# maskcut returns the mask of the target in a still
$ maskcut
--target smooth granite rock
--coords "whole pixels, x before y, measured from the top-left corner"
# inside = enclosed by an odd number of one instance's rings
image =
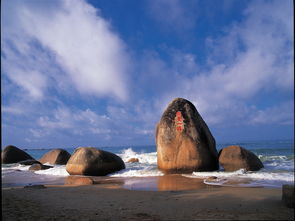
[[[8,147],[7,145],[3,151],[2,150],[1,157],[1,162],[4,164],[17,163],[21,161],[30,160],[34,160],[34,158],[24,151],[14,146],[10,145]]]
[[[44,154],[39,160],[42,164],[47,163],[54,165],[54,164],[61,165],[66,165],[67,162],[71,156],[72,155],[65,150],[61,149],[54,149]]]
[[[219,166],[218,161],[218,154],[216,148],[215,140],[206,124],[193,104],[188,100],[181,98],[175,98],[168,106],[164,112],[159,123],[157,124],[156,131],[157,158],[158,164],[158,168],[165,173],[190,173],[196,171],[211,171],[218,170]]]
[[[80,175],[99,176],[103,176],[120,170],[125,169],[125,165],[122,159],[118,156],[112,153],[94,148],[90,147],[81,147],[77,148],[67,163],[66,168],[67,172],[71,175]]]
[[[244,169],[248,171],[255,171],[259,170],[264,167],[263,164],[257,156],[252,152],[242,147],[238,146],[229,146],[220,150],[219,155],[219,161],[220,165],[222,165],[225,171],[235,171],[240,169]]]
[[[35,171],[40,170],[44,170],[49,169],[54,167],[52,166],[45,165],[39,164],[33,164],[33,165],[29,167],[29,170]]]

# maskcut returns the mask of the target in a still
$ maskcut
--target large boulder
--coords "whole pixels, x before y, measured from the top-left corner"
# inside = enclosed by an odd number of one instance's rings
[[[264,167],[262,163],[258,157],[252,152],[242,147],[234,145],[223,148],[223,149],[220,150],[219,155],[219,160],[220,166],[221,164],[225,171],[235,171],[240,169],[244,169],[248,171],[256,171]]]
[[[2,150],[1,157],[1,162],[4,164],[17,163],[21,161],[30,160],[34,160],[34,158],[24,151],[14,146],[10,145],[8,147],[7,145],[3,151]]]
[[[190,173],[194,171],[211,171],[218,170],[219,166],[218,161],[218,154],[216,149],[215,140],[206,124],[192,103],[182,98],[175,98],[168,106],[162,116],[160,121],[157,125],[156,132],[157,158],[158,168],[165,173]]]
[[[67,172],[71,175],[76,175],[99,176],[103,176],[120,170],[125,169],[125,165],[122,159],[118,156],[112,153],[94,148],[90,147],[81,147],[77,148],[67,163],[66,168]]]
[[[55,149],[53,150],[52,150],[43,155],[39,160],[42,164],[48,163],[53,165],[55,164],[62,165],[66,165],[67,162],[71,156],[72,155],[65,150],[61,149]]]

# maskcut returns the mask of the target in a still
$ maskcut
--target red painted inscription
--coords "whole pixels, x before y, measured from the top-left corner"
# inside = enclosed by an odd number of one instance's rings
[[[175,121],[175,125],[176,129],[178,132],[182,132],[184,128],[184,122],[183,122],[184,120],[182,116],[182,113],[179,111],[176,112]]]

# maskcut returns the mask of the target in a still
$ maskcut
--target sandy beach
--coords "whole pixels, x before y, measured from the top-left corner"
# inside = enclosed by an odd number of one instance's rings
[[[66,185],[49,185],[26,188],[22,187],[16,187],[2,188],[2,220],[294,220],[294,209],[287,208],[282,204],[281,197],[281,189],[277,188],[250,188],[210,186],[202,183],[202,180],[185,178],[183,179],[179,176],[168,176],[165,178],[146,178],[94,179],[94,185],[75,185],[73,179],[68,181]],[[148,184],[152,187],[151,190],[138,190],[141,186],[143,189],[147,189]],[[152,182],[158,186],[158,190],[153,190]],[[136,184],[133,187],[130,183]],[[142,185],[146,182],[146,186]]]

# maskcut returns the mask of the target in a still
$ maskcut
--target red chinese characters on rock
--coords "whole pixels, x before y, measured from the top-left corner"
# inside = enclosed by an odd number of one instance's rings
[[[181,132],[183,131],[184,127],[184,120],[181,112],[179,111],[177,111],[176,114],[175,121],[175,125],[176,131]]]

